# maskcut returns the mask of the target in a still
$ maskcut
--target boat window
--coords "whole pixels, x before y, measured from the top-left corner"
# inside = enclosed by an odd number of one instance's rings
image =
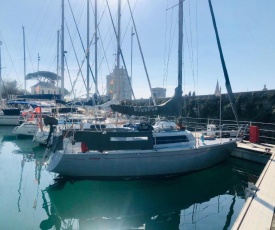
[[[156,137],[156,144],[167,144],[176,143],[185,142],[189,142],[189,140],[187,136],[183,135],[179,136],[168,136],[160,137]]]
[[[110,141],[144,141],[148,140],[148,137],[112,137],[111,136]]]

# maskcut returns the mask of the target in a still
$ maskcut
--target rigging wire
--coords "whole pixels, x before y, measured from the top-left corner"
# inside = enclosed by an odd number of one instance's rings
[[[84,13],[83,13],[86,7],[86,5],[82,0],[82,5],[79,5],[77,2],[77,7],[75,6],[70,5],[71,7],[69,8],[74,9],[78,9],[78,11],[72,16],[74,17],[69,17],[69,19],[73,18],[74,19],[72,23],[71,19],[66,21],[67,26],[66,24],[67,29],[71,44],[77,44],[76,43],[76,40],[79,35],[78,27],[79,26],[74,26],[75,24],[80,25],[83,18]],[[83,49],[81,45],[80,46],[76,46],[74,45],[74,47],[70,45],[66,56],[68,61],[72,51],[74,53],[74,57],[73,60],[77,60],[78,63],[77,54],[82,53],[83,53]],[[84,84],[81,84],[81,87],[79,91],[79,92],[83,89],[84,85],[86,89],[86,83],[84,79],[82,69],[80,74],[81,74]],[[69,28],[74,31],[70,34],[70,30],[67,28]],[[75,82],[76,82],[79,76],[79,74],[74,81]],[[77,41],[81,41],[80,39]],[[76,17],[73,16],[76,15]]]
[[[100,63],[99,64],[99,71],[101,69],[101,65],[102,65],[104,58],[106,61],[106,63],[108,68],[109,74],[111,72],[110,69],[106,54],[106,50],[104,48],[102,40],[103,39],[99,39],[101,43],[104,55],[104,57],[102,57],[102,59]],[[101,34],[99,30],[99,38],[101,38]],[[106,90],[106,85],[105,88]]]
[[[10,49],[9,47],[10,57],[14,56],[19,57],[20,57],[21,52],[19,48],[18,48],[19,46],[22,50],[22,46],[21,43],[17,42],[16,41],[16,45],[11,47],[14,49]],[[6,74],[8,78],[10,76],[14,68],[13,66],[11,67],[9,67],[7,66]],[[16,76],[19,83],[22,84],[20,83],[20,79],[17,75],[16,73]],[[4,37],[2,36],[4,35],[1,35],[2,39],[2,41],[5,41]],[[6,47],[8,47],[7,43],[5,45],[7,50],[9,49]]]
[[[27,48],[29,59],[31,63],[32,68],[32,72],[35,72],[35,70],[31,55],[28,43],[27,39],[25,39],[25,43]]]
[[[133,25],[137,40],[143,64],[146,75],[150,90],[151,96],[151,98],[153,102],[154,106],[156,106],[156,99],[154,94],[153,94],[150,80],[149,76],[145,62],[144,56],[142,51],[140,42],[138,32],[136,28],[136,26],[133,16],[133,12],[131,8],[129,0],[127,0],[127,1],[131,15],[131,20],[132,18]],[[131,82],[129,82],[130,84],[131,86]],[[128,80],[130,81],[129,77]],[[127,74],[128,76],[128,73]],[[131,87],[132,89],[132,86]]]
[[[44,37],[42,38],[47,41],[48,44],[53,44],[55,37],[54,37],[52,32],[45,32],[46,24],[47,23],[56,24],[57,20],[53,17],[48,17],[50,11],[52,13],[53,6],[52,8],[53,3],[51,0],[47,5],[44,1],[44,3],[37,12],[36,17],[33,24],[32,23],[31,29],[28,34],[29,38],[30,36],[35,34],[34,38],[34,42],[31,43],[31,47],[27,45],[28,52],[28,56],[32,66],[32,70],[35,71],[34,69],[33,62],[31,58],[31,54],[35,49],[38,50],[36,47],[40,46],[39,47],[39,53],[41,54],[46,53],[43,58],[44,62],[44,65],[43,65],[45,69],[51,69],[52,67],[52,61],[47,57],[50,57],[55,56],[53,50],[52,53],[54,54],[49,54],[49,50],[48,46],[42,45],[40,45],[39,40],[40,37]],[[45,65],[45,60],[47,60],[47,62]],[[33,32],[35,29],[36,33]],[[37,51],[34,52],[37,53]],[[27,42],[25,43],[28,44]]]
[[[73,6],[70,8],[75,9],[73,8],[79,9],[77,13],[77,17],[75,17],[75,19],[76,23],[73,22],[72,24],[71,20],[67,20],[68,27],[73,29],[75,24],[80,25],[82,21],[84,13],[83,13],[86,7],[86,5],[82,0],[82,6],[77,7]],[[75,28],[77,29],[74,29],[71,36],[75,44],[76,42],[76,38],[78,34],[78,30],[77,32],[78,27]],[[82,46],[77,46],[78,50],[77,48],[78,53],[81,52],[83,52],[83,50]],[[67,59],[71,53],[71,47],[68,48],[70,48],[68,52]],[[70,25],[69,23],[70,21]]]
[[[55,57],[53,58],[51,63],[49,65],[48,69],[52,69],[53,65],[55,67],[54,65],[56,65],[56,61],[57,57],[56,55],[51,55]],[[55,50],[54,52],[56,52]]]
[[[193,84],[194,82],[194,71],[192,57],[192,48],[189,41],[187,30],[185,17],[183,14],[184,26],[186,34],[186,39],[188,50],[189,55],[189,59],[191,67],[192,74],[193,78]]]
[[[166,85],[165,83],[167,82],[166,67],[166,53],[167,45],[166,47],[167,43],[166,45],[167,41],[167,28],[168,30],[167,25],[168,24],[167,21],[168,21],[167,16],[167,11],[166,9],[165,17],[165,35],[164,50],[164,64],[163,68],[164,66],[163,73],[163,87],[164,89]],[[168,7],[168,0],[166,2],[166,8]]]
[[[103,63],[104,58],[105,58],[107,65],[108,71],[111,72],[108,61],[106,53],[106,49],[105,51],[104,47],[101,34],[99,27],[99,25],[102,21],[106,11],[107,6],[105,3],[105,6],[102,12],[102,14],[100,18],[97,26],[98,34],[98,38],[96,38],[100,41],[101,47],[101,48],[103,51],[103,56],[100,63],[99,62],[98,68],[98,72],[100,71],[102,63]],[[91,2],[92,8],[92,9],[95,15],[95,11],[93,6]],[[98,49],[98,53],[100,53],[100,49]],[[103,82],[102,78],[101,76],[101,81]],[[110,37],[113,37],[113,33],[112,36]],[[108,45],[107,49],[109,47]],[[104,91],[105,91],[105,90],[101,90]],[[105,88],[106,89],[106,85]],[[96,31],[96,28],[95,29]]]
[[[199,76],[198,69],[199,64],[198,53],[199,47],[198,38],[199,40],[198,35],[199,37],[198,30],[198,7],[197,0],[196,1],[196,38],[197,36],[196,43],[196,47],[197,53],[196,64],[197,72],[196,70],[197,80],[197,90],[196,90],[198,94],[198,74]]]
[[[54,17],[48,17],[49,13],[49,9],[54,8],[52,7],[53,1],[44,1],[42,5],[37,9],[36,14],[31,15],[31,18],[35,19],[32,24],[29,28],[31,28],[32,32],[27,34],[26,37],[33,38],[31,43],[26,42],[26,44],[28,52],[26,62],[32,65],[29,66],[30,70],[34,69],[33,60],[32,62],[31,53],[34,49],[35,50],[41,37],[49,43],[52,39],[51,38],[51,33],[48,33],[42,36],[46,27],[46,23],[48,23],[49,19],[55,20],[54,19]],[[11,54],[13,57],[16,50],[16,56],[19,57],[22,55],[22,50],[23,50],[22,46],[20,42],[16,42],[16,44],[17,45],[13,46],[13,49]],[[16,76],[17,79],[20,84],[22,84],[22,76],[18,77],[18,71],[13,67],[12,66],[11,71],[13,72],[13,76]],[[43,45],[39,46],[39,48],[49,49],[48,48],[44,43]],[[17,66],[17,70],[19,68],[18,65],[13,63],[13,66]],[[47,56],[50,56],[48,49],[47,51]],[[44,53],[41,50],[40,51],[40,53]],[[24,74],[19,74],[19,75],[23,75]],[[15,71],[12,70],[13,68]]]
[[[110,38],[109,42],[107,46],[106,50],[108,50],[110,46],[110,44],[113,44],[113,49],[114,51],[115,49],[114,43],[112,43],[113,39],[115,35],[114,33],[111,33],[112,27],[113,26],[108,23],[107,26],[108,24],[108,29],[104,39],[103,40],[104,42],[108,35],[109,35]],[[109,16],[105,14],[106,19],[107,23],[109,21],[107,17]],[[107,4],[104,6],[107,7]],[[108,34],[112,34],[110,35]]]
[[[110,23],[109,16],[110,18],[110,10],[108,15],[106,14],[104,15],[106,20],[105,20],[107,23],[108,28],[106,32],[105,38],[102,40],[105,41],[108,37],[109,39],[109,41],[107,45],[106,50],[109,50],[110,45],[111,46],[110,50],[116,50],[116,42],[113,41],[117,39],[115,38],[114,40],[115,34],[116,33],[111,32],[113,29],[112,19]],[[112,58],[113,59],[112,64],[112,68],[114,69],[116,61],[116,60]],[[108,7],[108,4],[106,0],[105,3],[105,7]],[[115,55],[114,53],[111,55]]]
[[[87,59],[87,54],[90,48],[92,41],[93,43],[94,35],[95,35],[94,33],[91,42],[90,40],[89,47],[88,46],[86,51],[84,47],[84,46],[79,30],[75,19],[74,14],[71,7],[70,1],[68,0],[68,1],[71,11],[75,24],[76,27],[78,32],[79,37],[81,41],[82,47],[85,54],[85,58],[82,62],[81,64],[81,68],[79,70],[77,74],[77,76],[79,75],[82,67],[84,63],[85,59]],[[94,81],[95,83],[95,78],[93,72],[91,68],[90,63],[89,64],[89,69],[91,74]]]
[[[66,26],[69,36],[72,46],[75,56],[77,63],[80,69],[79,59],[78,61],[78,59],[75,48],[70,32],[68,26],[66,18],[65,21]],[[83,81],[86,89],[87,86],[85,80],[83,76],[83,74],[80,68],[81,73],[80,71],[82,78]],[[77,78],[75,80],[73,85],[72,86],[74,89],[75,85],[75,84],[78,78],[78,75]]]
[[[135,96],[133,90],[130,80],[127,69],[124,58],[121,47],[120,48],[119,52],[123,62],[126,73],[129,83],[132,95],[133,95],[134,100],[135,100]],[[118,39],[118,37],[114,24],[110,9],[108,2],[108,0],[106,0],[106,1],[108,8],[109,13],[113,27],[116,38]],[[130,7],[129,3],[128,1],[128,4]]]
[[[198,86],[199,82],[198,77],[199,73],[198,72],[199,65],[198,52],[199,47],[197,46],[199,46],[198,41],[199,38],[198,37],[199,36],[198,31],[198,7],[197,0],[196,1],[196,39],[197,37],[196,41],[196,49],[197,51],[196,56],[197,54],[196,61],[196,67],[197,71],[196,72],[197,82],[196,95],[198,95],[198,91],[199,87]],[[200,110],[199,97],[197,101],[196,99],[197,111],[197,117],[200,117]]]
[[[107,60],[106,50],[104,49],[104,45],[102,40],[103,39],[99,39],[101,43],[104,55],[104,59],[105,58],[108,69],[109,72],[111,72],[109,64]],[[101,38],[101,34],[99,30],[99,37]],[[99,68],[101,65],[100,63]]]
[[[84,52],[85,54],[85,49],[83,41],[79,31],[79,29],[77,25],[75,17],[70,3],[70,0],[68,0],[69,7],[73,18],[74,23],[76,27],[77,32],[80,39],[81,44]]]
[[[104,54],[107,65],[107,67],[110,74],[111,72],[108,60],[106,54],[109,49],[110,45],[113,45],[113,51],[115,48],[112,42],[115,35],[115,34],[110,32],[111,30],[112,25],[111,25],[108,23],[107,24],[108,28],[105,36],[102,40],[102,38],[100,30],[99,29],[99,34],[100,40]],[[104,44],[107,38],[110,38],[108,43],[105,49],[103,44]],[[106,83],[104,89],[102,88],[102,92],[104,93],[106,91],[107,87]],[[104,59],[102,58],[100,65],[100,70]],[[107,23],[108,21],[109,21],[106,14],[105,15]],[[104,12],[106,10],[107,4],[105,4]],[[115,61],[114,59],[113,66],[114,68],[115,62]],[[103,80],[101,80],[102,81],[103,83]],[[101,78],[102,79],[102,75]],[[103,87],[103,85],[101,86]]]
[[[48,16],[48,12],[50,8],[52,2],[50,1],[49,1],[45,11],[44,10],[44,14],[42,18],[42,21],[39,27],[38,28],[38,33],[37,31],[36,36],[32,45],[31,52],[32,54],[33,52],[33,50],[35,46],[36,46],[38,41],[38,37],[39,37],[41,33],[43,28],[47,28],[43,25],[45,25],[45,21]],[[40,16],[41,18],[41,13]],[[34,27],[33,28],[34,30]]]
[[[174,40],[177,27],[176,28],[176,23],[174,24],[174,28],[172,27],[173,23],[174,11],[173,9],[175,8],[170,8],[168,9],[172,9],[170,25],[169,37],[168,52],[167,57],[168,55],[167,59],[166,70],[165,74],[166,76],[166,85],[167,87],[167,82],[169,70],[170,59],[173,45]]]
[[[11,57],[10,53],[6,44],[5,41],[3,34],[2,34],[0,29],[0,34],[2,38],[2,42],[4,45],[8,54],[9,58],[11,62],[17,78],[18,80],[19,81],[20,81],[18,75],[18,74],[13,61]]]
[[[121,43],[123,43],[124,39],[126,36],[131,20],[131,17],[130,17],[127,24],[124,34],[122,38]],[[136,0],[135,4],[132,10],[134,13],[137,4],[137,0]],[[124,10],[126,7],[126,2],[125,5]]]
[[[191,16],[190,7],[191,9],[190,5],[190,1],[188,2],[189,4],[188,3],[189,9],[189,25],[190,37],[191,53],[190,57],[191,61],[191,65],[192,73],[193,78],[194,90],[196,89],[195,84],[195,79],[194,64],[194,59],[193,55],[194,57],[193,46],[193,40],[192,29]]]
[[[69,78],[72,88],[71,95],[73,91],[74,97],[75,99],[76,97],[73,86],[71,78],[70,73],[67,62],[67,59],[65,55],[64,54],[64,58],[67,70]]]

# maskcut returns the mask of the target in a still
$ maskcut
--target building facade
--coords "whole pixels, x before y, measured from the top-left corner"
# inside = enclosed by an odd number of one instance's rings
[[[32,86],[31,89],[31,94],[61,94],[61,89],[55,86],[54,84],[46,82],[38,82],[38,83]]]
[[[116,66],[112,73],[108,74],[106,78],[107,90],[107,94],[110,98],[112,100],[123,100],[128,99],[126,100],[131,100],[132,96],[131,89],[131,77],[128,76],[126,70],[122,67],[123,68],[119,68]]]
[[[165,98],[166,96],[166,89],[164,88],[158,87],[154,87],[156,88],[152,88],[152,92],[156,99],[157,98]]]

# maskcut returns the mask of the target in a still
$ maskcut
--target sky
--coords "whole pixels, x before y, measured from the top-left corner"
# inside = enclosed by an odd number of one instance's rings
[[[266,84],[267,89],[275,89],[275,0],[212,0],[213,7],[225,61],[233,92],[241,92],[262,90]],[[167,89],[167,96],[172,96],[177,85],[178,27],[178,0],[130,0],[137,31],[131,36],[132,23],[127,0],[121,0],[122,4],[121,21],[121,46],[128,73],[132,73],[133,90],[136,98],[147,98],[151,95],[138,44],[139,40],[152,87],[163,87]],[[32,73],[38,70],[57,72],[57,32],[61,27],[61,0],[0,0],[0,30],[2,73],[3,80],[16,80],[23,90],[24,86],[23,26],[25,31],[26,47],[26,73]],[[214,94],[217,80],[225,94],[225,82],[209,8],[207,0],[185,0],[183,4],[184,9],[183,76],[183,89],[184,95],[195,91],[196,95]],[[73,82],[75,82],[74,92],[79,96],[84,96],[86,92],[82,78],[86,79],[86,62],[82,68],[83,77],[79,73],[78,63],[82,62],[85,56],[81,43],[81,39],[86,49],[87,39],[87,0],[65,0],[65,28],[64,45],[66,53],[65,78],[65,88],[71,91]],[[98,88],[101,95],[106,94],[106,77],[113,69],[116,63],[116,41],[110,15],[106,6],[106,0],[98,0],[98,20],[99,24],[98,53]],[[94,0],[90,0],[90,63],[91,67],[94,71],[95,54],[94,49]],[[113,21],[117,25],[117,0],[109,0]],[[27,90],[37,82],[32,80],[27,82]],[[95,92],[92,78],[90,73],[91,93]],[[79,31],[81,38],[79,38],[76,27]],[[131,53],[131,38],[133,42]],[[77,27],[74,22],[75,17]],[[38,53],[40,58],[38,63]]]

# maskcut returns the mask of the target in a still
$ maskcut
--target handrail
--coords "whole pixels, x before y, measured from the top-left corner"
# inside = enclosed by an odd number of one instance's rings
[[[270,142],[275,143],[275,123],[254,122],[252,121],[239,121],[239,126],[237,126],[236,122],[233,120],[222,120],[221,122],[222,126],[226,126],[231,128],[228,128],[233,130],[233,128],[231,127],[236,127],[236,130],[241,130],[238,132],[243,132],[243,137],[249,136],[249,127],[251,126],[255,126],[259,127],[259,137],[260,141],[268,143]],[[202,118],[182,117],[185,122],[184,126],[185,125],[190,131],[197,130],[206,130],[207,124],[213,124],[217,125],[218,128],[219,126],[219,119]]]

